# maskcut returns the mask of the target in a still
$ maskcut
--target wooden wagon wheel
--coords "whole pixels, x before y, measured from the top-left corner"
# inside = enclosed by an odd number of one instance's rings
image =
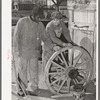
[[[71,48],[67,47],[63,48],[58,51],[55,52],[48,61],[45,69],[45,73],[46,83],[50,91],[55,94],[60,94],[58,93],[64,94],[69,92],[72,91],[73,86],[77,84],[81,84],[85,85],[92,77],[93,71],[93,62],[91,57],[89,53],[83,48],[78,46],[75,46]]]

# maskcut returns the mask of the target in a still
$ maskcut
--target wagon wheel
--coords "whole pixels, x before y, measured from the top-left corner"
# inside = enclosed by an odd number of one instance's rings
[[[84,49],[78,46],[74,46],[73,48],[66,47],[61,49],[60,50],[55,52],[48,61],[46,66],[45,71],[46,83],[51,92],[55,94],[60,94],[58,93],[64,94],[69,92],[72,91],[73,86],[77,84],[81,84],[85,85],[92,77],[93,71],[93,62],[91,57],[89,53]]]

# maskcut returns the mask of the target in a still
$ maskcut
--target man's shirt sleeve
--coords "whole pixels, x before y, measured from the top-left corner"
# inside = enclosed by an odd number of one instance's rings
[[[49,36],[46,32],[44,25],[41,23],[41,32],[40,30],[41,34],[41,38],[42,40],[45,44],[47,46],[51,49],[52,49],[54,45],[53,45],[52,41],[51,41]]]
[[[19,37],[21,30],[21,21],[20,19],[17,23],[16,27],[15,28],[13,41],[14,48],[14,52],[18,52],[19,51],[18,47],[19,49]]]
[[[68,42],[72,42],[69,31],[64,22],[62,22],[62,29],[64,37],[65,37]]]

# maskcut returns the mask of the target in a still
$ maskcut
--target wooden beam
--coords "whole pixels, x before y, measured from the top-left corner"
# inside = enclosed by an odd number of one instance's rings
[[[57,7],[57,3],[53,0],[52,1]]]
[[[57,0],[59,1],[58,4],[59,6],[61,4],[63,0]]]
[[[62,0],[55,0],[58,2],[56,2],[53,0],[51,1],[56,5],[58,12],[59,10],[59,6],[62,2]]]

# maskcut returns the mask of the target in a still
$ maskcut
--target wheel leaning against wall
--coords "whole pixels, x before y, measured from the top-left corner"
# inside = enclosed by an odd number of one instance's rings
[[[67,47],[63,48],[58,51],[55,52],[48,61],[46,66],[45,69],[45,78],[46,78],[45,80],[48,87],[50,91],[54,94],[65,94],[71,91],[72,91],[73,86],[77,84],[81,84],[85,85],[89,80],[91,80],[93,73],[93,62],[91,57],[87,50],[84,49],[84,48],[77,46],[75,46],[71,48]]]

